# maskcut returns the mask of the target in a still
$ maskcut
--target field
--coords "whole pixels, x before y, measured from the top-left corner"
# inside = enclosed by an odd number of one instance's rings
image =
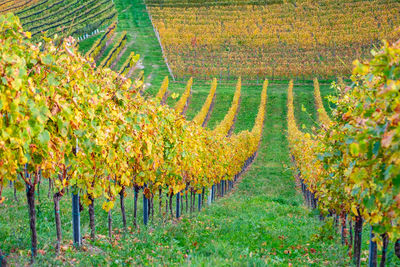
[[[383,40],[395,41],[400,37],[396,29],[399,25],[399,1],[320,1],[228,0],[219,1],[165,0],[63,1],[0,1],[0,13],[15,12],[19,21],[11,15],[0,16],[0,36],[4,37],[0,51],[0,111],[2,115],[0,138],[0,266],[71,266],[169,265],[220,266],[378,266],[400,266],[399,195],[399,89],[400,85],[399,44],[387,44],[377,53],[371,54],[371,49],[380,49]],[[44,31],[51,39],[57,34],[53,43],[41,36]],[[33,47],[36,41],[42,41],[41,49]],[[64,44],[57,40],[71,35]]]
[[[80,37],[88,34],[92,34],[96,31],[102,30],[108,23],[116,18],[116,11],[113,4],[108,1],[93,0],[91,1],[63,1],[49,0],[47,1],[25,1],[30,3],[24,6],[15,12],[18,15],[25,30],[30,32],[35,39],[39,39],[41,34],[45,33],[49,36],[56,34],[63,36],[67,36],[71,35],[75,37]],[[0,12],[6,12],[11,10],[4,9]],[[7,1],[10,2],[19,2],[17,1]]]

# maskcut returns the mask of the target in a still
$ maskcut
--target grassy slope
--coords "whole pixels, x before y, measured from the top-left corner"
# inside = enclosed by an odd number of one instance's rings
[[[127,51],[121,59],[117,67],[121,66],[131,51],[140,54],[144,65],[145,77],[151,76],[151,78],[146,80],[146,81],[151,83],[155,88],[159,88],[164,77],[168,75],[168,71],[165,65],[162,57],[162,53],[157,40],[155,37],[150,20],[146,11],[143,1],[137,0],[130,1],[126,0],[116,0],[115,2],[118,13],[118,31],[122,31],[126,30],[128,33],[128,41],[129,45]]]
[[[127,49],[123,56],[122,56],[115,69],[118,70],[132,51],[141,55],[141,58],[145,67],[145,77],[152,76],[146,81],[154,85],[152,93],[159,88],[164,77],[169,75],[167,67],[166,67],[163,59],[161,50],[152,28],[151,22],[146,11],[143,1],[139,0],[134,0],[130,1],[126,0],[116,0],[114,1],[118,14],[117,38],[119,33],[126,30],[128,36]],[[80,50],[84,52],[88,51],[91,46],[100,35],[98,35],[80,42]],[[113,45],[112,43],[108,50],[110,50]],[[108,52],[107,50],[104,54]]]

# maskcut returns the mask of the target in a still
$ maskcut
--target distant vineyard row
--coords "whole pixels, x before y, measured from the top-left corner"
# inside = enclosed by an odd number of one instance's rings
[[[3,13],[10,12],[14,12],[21,9],[25,8],[38,2],[38,0],[4,0],[0,1],[0,14]]]
[[[75,37],[79,37],[104,28],[117,18],[117,13],[113,1],[105,0],[59,0],[23,1],[17,0],[15,1],[3,1],[0,5],[0,13],[14,12],[20,19],[24,30],[31,32],[32,36],[37,40],[44,33],[51,38],[55,34],[63,36],[67,36],[71,35]]]
[[[174,7],[190,7],[209,6],[213,6],[234,5],[269,5],[274,4],[283,3],[283,0],[145,0],[146,4],[150,6]]]

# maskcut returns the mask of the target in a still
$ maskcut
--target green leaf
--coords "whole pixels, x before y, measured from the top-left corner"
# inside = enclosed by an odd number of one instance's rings
[[[45,130],[38,135],[38,139],[42,145],[47,145],[50,140],[50,135],[48,131],[46,130]]]
[[[353,195],[351,196],[357,196],[360,192],[361,188],[357,185],[356,184],[352,190],[351,194]]]
[[[35,164],[41,164],[43,160],[43,158],[44,158],[42,154],[34,153],[32,159]]]
[[[357,143],[351,143],[349,147],[350,151],[350,153],[354,156],[358,156],[359,154],[359,144]]]
[[[361,183],[367,176],[368,178],[368,173],[365,168],[362,168],[358,169],[354,169],[351,175],[350,174],[350,178],[354,180],[355,183]]]
[[[373,210],[375,207],[375,197],[376,196],[372,195],[369,197],[364,198],[363,202],[365,207],[369,210]]]
[[[50,73],[48,76],[48,81],[49,85],[54,86],[58,86],[59,84],[59,82],[55,77],[53,73]]]
[[[377,156],[378,153],[381,145],[380,142],[381,141],[378,141],[374,143],[372,151],[375,156]]]
[[[18,180],[14,182],[14,185],[17,191],[22,191],[24,188],[24,186],[21,181]]]
[[[397,176],[392,179],[392,183],[394,188],[393,188],[396,193],[397,194],[400,190],[400,174],[397,175]]]
[[[392,168],[393,170],[393,165],[389,165],[384,172],[384,179],[387,180],[389,179],[392,173],[391,172]]]
[[[51,55],[47,54],[46,56],[42,57],[41,58],[42,62],[47,65],[51,65],[53,63],[53,59]]]

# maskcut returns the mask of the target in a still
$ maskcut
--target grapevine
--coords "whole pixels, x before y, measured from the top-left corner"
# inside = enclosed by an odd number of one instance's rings
[[[208,120],[207,118],[209,118],[211,114],[212,110],[212,106],[215,99],[215,97],[217,86],[217,80],[215,77],[212,82],[210,90],[206,100],[201,109],[196,115],[193,120],[193,122],[204,127]]]

